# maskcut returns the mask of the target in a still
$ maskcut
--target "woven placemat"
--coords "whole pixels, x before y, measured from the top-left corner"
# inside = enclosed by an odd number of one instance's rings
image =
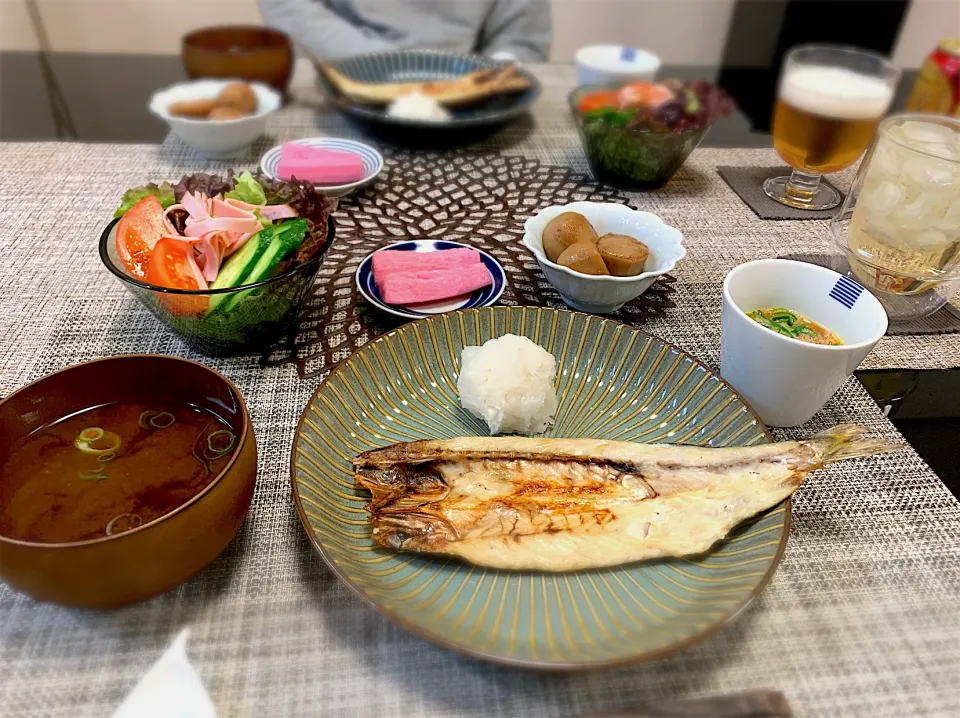
[[[899,322],[890,324],[886,333],[888,336],[950,334],[960,332],[960,310],[949,303],[930,315],[919,319]],[[803,253],[783,255],[779,258],[806,262],[825,267],[858,281],[852,273],[848,261],[842,256],[837,254]]]
[[[777,202],[766,195],[762,187],[764,180],[789,173],[789,167],[785,166],[774,167],[747,167],[721,166],[717,168],[718,173],[737,195],[762,219],[791,220],[829,219],[836,213],[836,209],[814,211],[794,208]],[[834,188],[825,178],[820,181]],[[842,203],[844,194],[840,193]]]
[[[379,247],[407,239],[443,239],[465,243],[491,253],[505,269],[508,283],[498,303],[565,308],[564,302],[543,275],[533,255],[521,244],[524,220],[545,206],[580,201],[628,203],[628,196],[612,188],[599,185],[587,176],[565,167],[545,164],[533,159],[463,152],[443,155],[388,151],[385,171],[372,186],[343,199],[336,214],[338,236],[325,259],[312,295],[301,313],[296,333],[261,359],[265,365],[296,364],[301,377],[320,375],[371,339],[407,321],[376,310],[360,296],[353,277],[360,262]],[[672,308],[673,278],[665,275],[641,296],[610,316],[637,327]]]
[[[290,449],[298,419],[318,382],[299,378],[294,364],[263,368],[254,357],[206,358],[191,352],[103,269],[95,242],[124,189],[159,179],[244,165],[203,161],[181,145],[150,146],[66,143],[0,143],[0,247],[4,272],[0,303],[0,385],[10,391],[49,372],[84,361],[122,353],[163,353],[199,360],[227,376],[244,395],[256,431],[259,470],[254,498],[243,530],[218,560],[183,586],[158,598],[117,611],[83,612],[38,604],[0,584],[0,718],[101,718],[111,714],[184,626],[192,628],[188,654],[221,717],[345,718],[361,715],[382,718],[563,718],[617,711],[642,704],[770,686],[784,691],[798,716],[850,718],[960,717],[957,668],[960,664],[960,564],[960,509],[955,498],[913,450],[834,465],[815,475],[798,491],[787,554],[769,585],[737,619],[709,638],[663,661],[606,671],[556,675],[484,665],[423,641],[374,612],[325,566],[300,526],[290,496]],[[720,289],[725,274],[744,261],[790,252],[826,250],[823,228],[814,223],[765,223],[744,207],[716,173],[717,165],[775,165],[773,150],[698,149],[664,189],[636,196],[636,204],[682,230],[688,254],[676,271],[675,307],[643,327],[716,368],[720,360]],[[565,99],[575,79],[572,68],[535,106],[537,132],[516,143],[495,148],[556,164],[584,161]],[[960,334],[885,338],[866,361],[871,368],[950,368],[960,365]],[[775,432],[778,439],[797,438],[842,422],[863,423],[890,440],[903,441],[860,383],[852,378],[808,426]],[[271,117],[279,141],[315,134],[341,120],[330,111],[288,106]]]

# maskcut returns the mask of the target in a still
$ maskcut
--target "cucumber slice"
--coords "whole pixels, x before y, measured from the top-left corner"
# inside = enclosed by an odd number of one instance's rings
[[[221,268],[216,278],[210,285],[210,289],[216,289],[236,287],[244,283],[246,277],[269,245],[274,233],[274,228],[269,226],[248,239],[242,248],[227,259]],[[214,295],[210,296],[210,309],[213,310],[232,295],[228,293]]]
[[[302,219],[297,219],[263,230],[258,236],[270,230],[274,230],[266,246],[255,258],[252,268],[243,275],[241,285],[246,284],[253,284],[267,279],[279,263],[285,259],[301,245],[306,235],[307,229],[306,221]],[[226,295],[227,300],[220,304],[220,311],[228,311],[237,306],[240,301],[255,289]]]

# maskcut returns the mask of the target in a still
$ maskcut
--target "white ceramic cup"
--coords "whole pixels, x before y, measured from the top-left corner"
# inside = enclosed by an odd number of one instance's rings
[[[767,425],[778,427],[798,426],[812,418],[836,392],[886,332],[888,321],[883,307],[873,295],[853,280],[821,266],[789,260],[767,259],[745,263],[735,268],[725,277],[722,296],[721,376],[734,387]],[[814,345],[784,336],[752,320],[746,313],[757,309],[784,307],[818,323],[837,334],[844,343],[840,346]]]
[[[594,45],[582,48],[577,52],[575,60],[578,86],[591,85],[620,85],[636,81],[653,81],[661,63],[659,56],[645,50],[613,45]]]

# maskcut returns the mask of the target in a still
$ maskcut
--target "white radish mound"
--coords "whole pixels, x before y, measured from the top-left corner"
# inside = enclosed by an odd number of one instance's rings
[[[558,404],[554,387],[556,375],[556,360],[550,353],[526,337],[508,334],[489,340],[481,346],[463,347],[458,387],[462,407],[487,423],[491,435],[502,433],[513,433],[530,435],[542,433],[553,422]]]

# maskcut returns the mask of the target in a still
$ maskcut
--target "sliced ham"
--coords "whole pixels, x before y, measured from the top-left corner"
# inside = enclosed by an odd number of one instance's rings
[[[231,233],[234,238],[227,251],[224,256],[227,257],[236,252],[245,245],[245,244],[255,233],[250,233],[243,234]]]
[[[220,199],[213,199],[212,204],[212,214],[214,217],[255,218],[252,209],[248,209],[236,206],[233,202]],[[254,204],[250,207],[256,207]]]
[[[455,248],[430,252],[420,252],[396,250],[383,250],[376,252],[372,255],[372,268],[374,276],[378,283],[394,272],[448,269],[478,265],[482,265],[479,252],[469,248]]]
[[[298,212],[288,205],[285,204],[281,205],[264,205],[259,208],[262,216],[273,221],[284,219],[295,218],[299,217]]]
[[[197,255],[198,266],[202,269],[203,278],[210,282],[215,280],[221,266],[229,240],[223,233],[210,233],[194,243],[194,248]]]
[[[198,193],[199,198],[187,192],[183,194],[181,201],[181,205],[189,214],[188,224],[191,220],[198,222],[208,219],[210,216],[206,204],[205,198]]]
[[[207,290],[209,286],[202,273],[194,257],[192,252],[187,252],[187,261],[193,275],[198,285],[198,289],[203,290]]]
[[[482,262],[451,269],[440,269],[392,272],[385,279],[376,278],[376,282],[384,301],[389,304],[407,305],[442,300],[466,294],[491,284],[493,280],[491,275]]]
[[[259,231],[261,226],[258,220],[252,215],[248,218],[224,217],[214,217],[200,222],[188,223],[185,230],[186,236],[198,238],[212,232],[231,232],[246,233]]]
[[[225,198],[224,202],[236,208],[245,210],[251,212],[255,209],[261,208],[261,205],[254,204],[245,202],[241,200],[233,198]]]

